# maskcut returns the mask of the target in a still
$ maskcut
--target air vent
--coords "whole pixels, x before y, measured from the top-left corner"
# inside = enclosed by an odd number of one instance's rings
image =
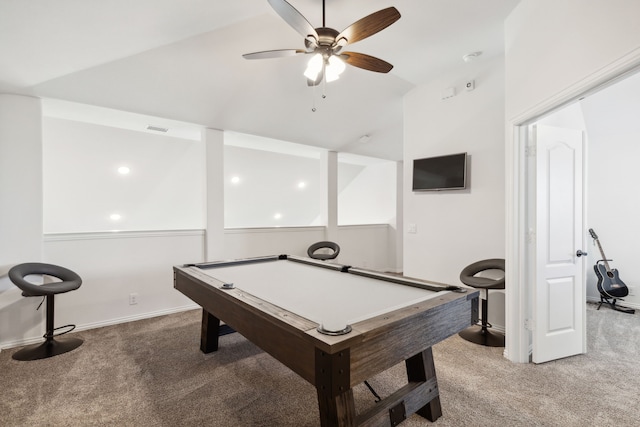
[[[148,130],[160,132],[166,133],[168,130],[168,128],[158,127],[160,126],[147,125],[146,129]]]

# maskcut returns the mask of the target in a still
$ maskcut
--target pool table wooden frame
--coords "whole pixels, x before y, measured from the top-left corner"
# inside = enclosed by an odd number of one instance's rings
[[[478,292],[471,289],[460,292],[445,292],[433,298],[352,324],[352,331],[346,335],[332,336],[318,332],[316,323],[238,289],[221,289],[223,282],[201,271],[207,264],[174,266],[174,287],[203,308],[201,339],[201,350],[206,353],[217,350],[221,320],[316,387],[321,426],[395,426],[412,414],[417,413],[433,422],[442,415],[437,381],[431,346],[476,323],[478,319]],[[403,361],[406,365],[408,384],[379,402],[372,408],[357,414],[351,388]],[[401,284],[405,278],[371,272],[294,256],[282,255],[234,261],[241,263],[296,261],[336,270],[370,277],[374,280],[387,280]],[[433,282],[409,280],[411,286],[432,286]]]

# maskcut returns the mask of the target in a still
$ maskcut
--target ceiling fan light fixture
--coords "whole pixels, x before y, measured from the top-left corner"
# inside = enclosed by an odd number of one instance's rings
[[[334,55],[330,56],[328,61],[329,63],[328,69],[332,70],[332,74],[334,72],[338,75],[342,74],[346,68],[346,65],[344,61],[340,58],[337,56]]]
[[[329,57],[327,66],[325,71],[326,81],[330,82],[338,79],[341,73],[345,70],[346,66],[343,60],[341,60],[338,56],[333,55]]]
[[[318,75],[322,70],[323,62],[323,58],[322,54],[318,53],[312,56],[307,65],[307,67],[304,73],[305,77],[306,77],[310,80],[316,80]]]

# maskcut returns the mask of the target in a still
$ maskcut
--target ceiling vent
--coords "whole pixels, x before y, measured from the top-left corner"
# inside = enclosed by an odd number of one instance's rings
[[[160,127],[159,126],[147,125],[146,129],[149,130],[153,131],[166,133],[168,130],[168,128]]]

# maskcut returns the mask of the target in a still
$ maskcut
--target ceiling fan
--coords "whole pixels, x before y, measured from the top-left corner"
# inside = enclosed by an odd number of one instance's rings
[[[260,59],[285,57],[300,54],[313,54],[308,64],[305,74],[309,86],[317,86],[324,78],[328,81],[336,80],[347,64],[367,70],[382,73],[387,73],[393,68],[392,64],[378,58],[365,54],[354,52],[343,52],[342,49],[347,45],[369,37],[391,25],[402,16],[395,7],[389,7],[373,13],[355,22],[341,32],[325,26],[325,0],[322,1],[322,27],[314,28],[303,15],[285,0],[267,0],[273,9],[292,27],[303,36],[306,49],[288,49],[272,50],[243,54],[244,59]]]

